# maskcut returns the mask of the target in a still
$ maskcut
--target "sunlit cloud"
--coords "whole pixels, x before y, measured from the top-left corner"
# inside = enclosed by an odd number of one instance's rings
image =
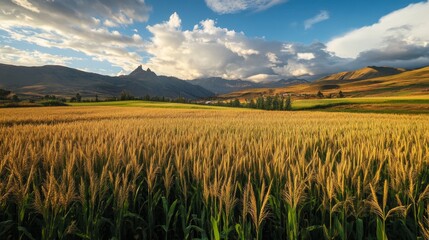
[[[7,37],[15,41],[25,42],[47,48],[70,49],[84,54],[96,61],[105,61],[124,70],[131,70],[142,62],[141,53],[143,49],[144,41],[136,31],[133,35],[122,34],[119,30],[121,26],[127,26],[136,22],[143,22],[147,21],[151,9],[142,0],[126,0],[122,1],[108,0],[93,1],[87,0],[59,0],[53,1],[7,0],[1,3],[0,20],[0,29],[7,33]]]
[[[383,59],[397,60],[404,60],[409,61],[411,57],[415,59],[421,57],[428,58],[427,51],[429,39],[429,2],[422,2],[420,3],[412,4],[402,9],[393,12],[381,18],[377,23],[354,30],[334,39],[327,43],[328,50],[334,52],[336,55],[347,58],[365,58],[366,61],[378,61]],[[421,54],[418,54],[419,50]]]
[[[369,65],[393,66],[410,68],[429,64],[429,59],[429,2],[413,4],[382,17],[377,23],[357,29],[332,39],[327,43],[315,42],[308,44],[267,40],[262,37],[251,37],[238,29],[229,29],[218,25],[215,19],[207,19],[199,22],[192,29],[185,29],[179,14],[173,13],[166,21],[144,27],[152,9],[142,0],[126,0],[122,1],[106,0],[93,1],[85,0],[66,0],[46,1],[24,0],[8,0],[1,3],[0,16],[0,38],[2,43],[0,62],[25,65],[58,64],[66,66],[77,59],[67,56],[67,52],[73,52],[73,55],[85,56],[86,61],[94,61],[120,68],[109,72],[124,74],[143,64],[160,74],[189,79],[204,77],[222,77],[228,79],[246,79],[254,81],[261,81],[293,77],[301,77],[316,78],[322,75],[345,70],[349,70]],[[286,1],[272,0],[235,1],[219,0],[206,0],[208,6],[218,13],[230,13],[242,11],[260,11]],[[329,19],[329,12],[322,11],[314,17],[305,21],[305,28],[309,29],[319,22]],[[20,43],[31,49],[19,49]],[[147,30],[150,35],[146,38],[142,33]],[[48,53],[42,53],[47,49],[54,49]]]
[[[79,58],[67,57],[59,55],[49,54],[38,51],[32,50],[24,50],[18,49],[7,45],[5,46],[0,46],[0,62],[5,64],[20,65],[32,66],[53,65],[66,65],[72,61],[79,60]]]
[[[345,62],[328,53],[324,44],[318,43],[307,45],[269,41],[258,38],[247,37],[244,33],[217,26],[215,21],[210,19],[202,21],[191,30],[182,30],[180,17],[177,13],[173,13],[168,21],[148,27],[148,29],[153,35],[146,47],[146,51],[152,56],[147,63],[148,67],[163,75],[174,75],[181,78],[190,79],[204,77],[217,76],[229,79],[246,79],[254,81],[261,81],[293,77],[317,75],[329,68],[335,69]]]

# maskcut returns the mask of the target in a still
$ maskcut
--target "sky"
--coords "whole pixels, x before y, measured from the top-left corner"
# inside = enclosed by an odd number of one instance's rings
[[[222,77],[228,79],[242,79],[254,81],[268,81],[295,77],[313,79],[335,72],[350,70],[372,65],[411,68],[415,68],[429,65],[429,1],[385,0],[338,1],[332,0],[120,0],[0,0],[0,63],[30,66],[61,65],[107,75],[127,74],[140,65],[162,75],[173,76],[185,79],[193,79],[207,77]]]

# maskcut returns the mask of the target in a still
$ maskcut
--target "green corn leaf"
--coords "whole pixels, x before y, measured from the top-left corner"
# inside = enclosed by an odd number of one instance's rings
[[[79,237],[79,238],[86,239],[91,239],[91,237],[89,235],[81,233],[76,233],[75,235]]]
[[[326,240],[327,239],[331,239],[330,233],[328,227],[327,229],[326,225],[323,225],[323,232]]]
[[[244,240],[244,233],[243,229],[241,225],[237,223],[235,226],[235,229],[239,237],[239,239]]]
[[[17,230],[26,236],[26,237],[32,240],[36,240],[35,239],[30,232],[27,232],[29,231],[25,228],[21,226],[18,226]]]
[[[386,240],[388,239],[386,234],[385,231],[382,220],[379,218],[377,218],[377,228],[376,230],[377,240]]]
[[[8,220],[0,222],[0,236],[5,236],[8,231],[12,228],[14,223],[13,222],[12,220]]]
[[[342,225],[338,219],[339,218],[335,218],[335,220],[334,225],[341,239],[345,239],[345,234],[344,229]]]
[[[363,220],[359,218],[357,218],[356,221],[356,239],[358,240],[362,240],[363,238],[364,233],[363,224]]]
[[[169,221],[170,221],[174,214],[176,206],[178,202],[178,200],[175,200],[170,207],[169,211],[168,212],[167,219],[169,219]]]
[[[220,234],[218,228],[218,224],[217,220],[213,217],[211,217],[212,229],[213,229],[214,239],[216,240],[220,240]]]

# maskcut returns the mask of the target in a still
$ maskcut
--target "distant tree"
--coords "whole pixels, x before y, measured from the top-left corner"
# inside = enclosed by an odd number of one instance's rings
[[[43,98],[46,100],[55,100],[58,98],[54,95],[45,95]]]
[[[162,99],[160,97],[156,96],[153,97],[149,100],[154,101],[159,101]]]
[[[143,98],[143,100],[148,101],[152,100],[151,99],[150,95],[146,94]]]
[[[0,100],[6,100],[8,96],[8,95],[12,92],[7,90],[1,89],[0,89]]]
[[[345,97],[344,93],[340,90],[338,94],[339,99],[340,98],[344,98]]]
[[[75,97],[77,102],[81,102],[82,98],[80,94],[78,92]]]
[[[21,100],[19,98],[15,93],[12,97],[12,101],[14,102],[18,102]]]
[[[273,97],[272,109],[275,110],[281,110],[281,100],[279,96],[279,95],[276,94],[274,98]]]
[[[51,99],[50,100],[42,102],[41,104],[44,106],[67,106],[67,104],[59,100],[55,100]]]
[[[265,103],[264,107],[265,105],[264,109],[267,110],[272,110],[273,108],[273,98],[270,96],[269,96],[265,99]]]
[[[317,97],[320,98],[324,98],[324,94],[319,90],[317,94]]]
[[[286,98],[284,108],[286,110],[292,110],[292,101],[290,93]]]
[[[122,91],[120,95],[120,100],[121,100],[124,101],[122,100],[127,100],[127,96],[128,94],[124,91]]]
[[[179,97],[175,99],[174,102],[181,103],[185,103],[188,101],[183,97]]]
[[[256,104],[256,108],[260,109],[264,109],[265,107],[265,103],[264,98],[263,96],[259,96],[257,99]]]
[[[247,107],[250,108],[256,108],[256,104],[254,100],[255,99],[251,99],[247,101]]]
[[[122,91],[120,95],[120,100],[134,100],[135,98],[135,97],[128,93],[129,92],[123,91]]]
[[[77,101],[76,97],[71,97],[70,100],[70,102],[76,102]]]
[[[96,93],[95,97],[95,101],[98,102],[99,101],[98,96]]]
[[[241,103],[240,103],[239,99],[234,99],[232,102],[232,106],[235,107],[241,107]]]
[[[280,110],[285,110],[285,99],[283,95],[281,96],[280,105]]]

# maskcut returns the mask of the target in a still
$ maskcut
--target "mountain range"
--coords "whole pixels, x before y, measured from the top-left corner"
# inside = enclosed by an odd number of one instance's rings
[[[368,66],[357,70],[332,74],[315,81],[291,86],[276,88],[258,88],[247,90],[243,90],[225,94],[218,96],[222,99],[243,98],[241,99],[250,98],[262,95],[292,94],[297,97],[310,98],[315,97],[319,90],[325,95],[338,94],[341,90],[347,97],[381,96],[416,95],[429,94],[429,66],[416,69],[407,70],[399,68]]]
[[[282,79],[277,81],[267,82],[256,82],[241,80],[240,79],[234,80],[227,80],[222,78],[216,77],[206,78],[191,80],[189,81],[191,84],[198,85],[207,89],[213,92],[218,95],[219,94],[223,94],[236,91],[255,88],[276,88],[289,86],[299,84],[308,83],[306,80],[293,78],[289,79]]]
[[[40,67],[28,67],[0,64],[0,88],[10,90],[19,95],[36,96],[52,95],[65,96],[73,96],[78,93],[85,97],[92,97],[97,94],[101,97],[112,97],[119,96],[123,90],[136,97],[142,97],[147,95],[154,96],[162,96],[172,98],[182,97],[190,99],[198,99],[211,97],[215,94],[199,86],[191,84],[187,82],[174,77],[158,76],[149,69],[146,71],[140,66],[128,75],[124,75],[116,77],[106,76],[82,71],[66,67],[49,65]]]
[[[340,90],[347,96],[385,96],[423,94],[429,94],[429,67],[409,70],[398,68],[370,66],[361,69],[332,74],[312,82],[300,79],[289,79],[270,82],[262,82],[258,83],[244,80],[228,80],[216,77],[191,80],[183,80],[174,77],[160,76],[149,69],[144,70],[141,65],[129,74],[115,77],[86,72],[68,67],[50,65],[38,67],[28,67],[0,64],[0,89],[10,90],[19,95],[35,96],[54,95],[66,97],[75,96],[78,92],[84,97],[117,97],[124,91],[136,97],[153,96],[174,98],[181,97],[189,99],[202,99],[211,98],[217,95],[220,99],[243,98],[249,98],[261,95],[270,95],[290,93],[303,97],[314,97],[319,90],[326,94],[337,94]]]
[[[11,90],[15,93],[21,95],[34,96],[55,95],[67,97],[74,96],[77,92],[84,96],[116,97],[123,91],[137,97],[150,96],[162,96],[172,98],[183,97],[189,99],[200,99],[213,97],[216,94],[222,94],[245,89],[268,87],[283,87],[298,84],[306,83],[307,81],[299,79],[294,79],[282,80],[265,83],[259,83],[241,80],[228,80],[220,78],[209,78],[185,81],[175,77],[159,76],[154,72],[149,69],[144,70],[141,65],[129,74],[115,77],[86,72],[71,68],[60,66],[50,65],[38,67],[29,67],[0,64],[0,88]]]

